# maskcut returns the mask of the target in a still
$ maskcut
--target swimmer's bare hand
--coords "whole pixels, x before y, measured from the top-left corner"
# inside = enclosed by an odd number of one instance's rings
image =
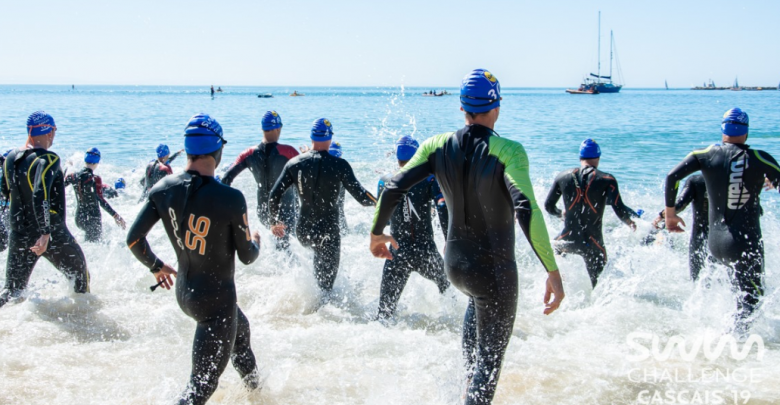
[[[653,220],[652,224],[655,229],[662,229],[662,227],[660,225],[661,222],[665,220],[664,219],[663,217],[659,215]]]
[[[299,147],[299,149],[301,153],[305,153],[311,150],[311,147],[307,145],[303,145]]]
[[[124,220],[119,214],[115,214],[113,218],[114,218],[115,221],[123,230],[126,229],[126,224]]]
[[[768,191],[776,189],[776,188],[769,179],[765,177],[764,188],[763,186],[764,191]]]
[[[254,232],[252,235],[252,240],[259,246],[257,247],[261,246],[261,239],[260,234],[258,231],[254,231]]]
[[[41,235],[34,245],[34,246],[29,249],[38,256],[40,256],[47,251],[49,239],[51,235],[47,234],[45,235]]]
[[[629,220],[627,224],[632,230],[632,231],[636,231],[637,228],[636,223],[630,220]]]
[[[173,280],[170,276],[177,277],[177,273],[170,265],[164,264],[162,268],[157,272],[153,274],[158,283],[164,288],[169,290],[173,284]]]
[[[390,260],[394,259],[387,246],[387,243],[389,243],[396,249],[398,249],[398,244],[396,240],[391,236],[386,234],[375,235],[371,232],[370,239],[370,250],[373,256],[379,258]]]
[[[284,223],[280,222],[271,227],[272,234],[278,238],[282,238],[285,236],[285,232],[286,226]]]
[[[558,270],[552,272],[548,272],[548,278],[546,284],[546,290],[544,298],[545,307],[544,312],[545,315],[549,315],[558,309],[565,295],[560,274]]]
[[[685,230],[678,225],[680,224],[686,227],[686,225],[682,218],[676,215],[675,211],[673,207],[671,208],[667,207],[665,213],[666,223],[666,227],[669,232],[678,233],[685,232]]]

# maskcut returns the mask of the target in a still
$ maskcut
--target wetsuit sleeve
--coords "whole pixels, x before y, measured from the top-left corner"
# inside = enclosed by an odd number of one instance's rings
[[[97,195],[99,204],[107,213],[113,217],[117,214],[116,212],[110,205],[106,200],[104,196],[104,186],[100,177],[95,175],[94,179],[95,183],[95,191]]]
[[[175,153],[167,160],[166,165],[170,165],[180,154],[181,156],[182,151],[179,151]]]
[[[761,161],[765,167],[764,171],[765,177],[769,179],[772,185],[780,190],[780,171],[780,167],[777,162],[772,156],[765,152],[760,150],[753,150],[753,152],[760,162]]]
[[[260,247],[252,240],[248,222],[247,205],[243,194],[240,194],[240,207],[232,211],[235,212],[231,222],[233,233],[233,238],[238,258],[243,263],[248,265],[255,261],[259,255],[260,251]]]
[[[630,224],[632,217],[639,217],[639,215],[633,210],[624,204],[620,194],[618,183],[616,179],[611,178],[607,190],[607,198],[606,203],[610,205],[617,216],[625,223]]]
[[[78,182],[78,177],[75,173],[71,173],[67,175],[66,174],[64,181],[64,185],[67,186],[75,184]]]
[[[241,153],[233,164],[230,168],[225,174],[222,178],[221,182],[226,185],[231,185],[233,180],[245,169],[248,167],[248,159],[254,152],[255,148],[253,147],[248,149]]]
[[[362,186],[355,176],[352,168],[346,160],[340,160],[343,162],[342,171],[342,183],[344,187],[353,197],[359,203],[364,206],[372,206],[376,205],[377,199],[368,191]]]
[[[676,200],[675,209],[677,213],[684,211],[693,200],[695,194],[693,184],[692,186],[690,178],[686,181],[681,193]]]
[[[444,198],[438,183],[435,179],[432,179],[430,189],[431,193],[431,197],[435,205],[438,217],[444,236],[445,240],[447,239],[449,216],[448,209]]]
[[[387,183],[384,191],[377,204],[371,232],[375,235],[381,235],[388,223],[396,207],[408,192],[410,188],[429,177],[433,173],[429,159],[447,140],[452,133],[448,133],[435,136],[427,140],[420,146],[415,154],[409,162]]]
[[[689,175],[701,169],[700,163],[695,155],[706,153],[713,147],[711,146],[706,149],[699,151],[695,151],[689,154],[680,164],[670,171],[666,178],[665,189],[665,207],[675,207],[678,189],[680,181]]]
[[[491,138],[490,149],[490,154],[496,157],[504,166],[504,179],[513,203],[518,223],[533,250],[548,272],[558,271],[550,240],[541,210],[536,202],[530,178],[528,157],[523,147],[518,143],[507,141],[502,138],[495,138],[502,141],[494,142]]]
[[[556,178],[547,196],[545,203],[545,210],[551,215],[558,217],[562,217],[562,211],[558,209],[557,204],[562,195],[562,191],[559,183],[558,178]]]
[[[60,161],[57,155],[48,153],[38,157],[32,164],[28,173],[28,181],[32,189],[33,210],[39,232],[43,235],[51,233],[51,206],[52,186],[56,176],[60,171]]]
[[[290,186],[294,184],[294,179],[290,172],[289,163],[283,168],[282,172],[270,192],[268,205],[270,217],[273,223],[278,222],[279,214],[283,195]]]
[[[151,249],[146,237],[153,227],[160,219],[160,217],[155,205],[151,200],[147,200],[138,216],[130,228],[127,237],[126,242],[133,255],[144,265],[154,272],[158,271],[163,266],[163,262],[157,257]]]

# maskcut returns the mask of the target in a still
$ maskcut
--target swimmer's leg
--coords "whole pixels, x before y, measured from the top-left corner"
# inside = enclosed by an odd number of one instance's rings
[[[325,232],[324,236],[319,239],[319,243],[313,246],[315,275],[319,286],[324,292],[331,292],[337,275],[340,263],[340,235],[337,227],[334,230]]]
[[[409,265],[402,259],[396,255],[393,260],[386,260],[384,266],[380,290],[380,298],[378,312],[378,319],[388,319],[392,317],[395,312],[400,296],[408,281],[411,271]]]
[[[474,297],[473,301],[476,314],[477,334],[477,361],[465,403],[467,405],[491,404],[499,378],[504,354],[512,332],[517,308],[518,282],[516,266],[512,263],[495,268],[495,277],[491,284],[491,294],[484,296]]]
[[[592,248],[585,252],[583,256],[586,266],[593,288],[595,288],[597,284],[599,276],[603,271],[606,264],[606,253],[598,248]]]
[[[248,319],[237,305],[236,307],[237,319],[236,336],[231,355],[232,364],[239,374],[247,387],[251,389],[256,389],[259,384],[256,360],[250,344],[250,325]]]
[[[10,236],[9,251],[7,256],[6,275],[4,289],[0,295],[0,308],[14,298],[20,296],[27,286],[30,277],[34,267],[39,257],[28,249],[34,245],[35,241],[31,238],[21,235],[12,232]]]
[[[702,268],[703,268],[707,258],[708,252],[708,245],[706,235],[701,233],[696,233],[695,230],[690,239],[689,250],[689,266],[691,279],[694,281],[698,280]]]
[[[191,376],[188,385],[178,403],[182,405],[198,405],[205,404],[218,387],[219,378],[224,371],[230,359],[236,337],[237,324],[235,313],[230,314],[229,312],[222,316],[216,316],[204,322],[198,322],[193,343]]]
[[[758,252],[748,253],[740,260],[734,264],[734,284],[738,290],[738,295],[736,319],[735,318],[737,331],[747,333],[750,327],[750,316],[758,309],[761,295],[763,295],[763,287],[762,283],[764,258],[763,251]]]
[[[450,284],[445,272],[443,259],[434,246],[424,251],[421,252],[418,264],[414,267],[423,277],[436,283],[441,295],[449,288]]]
[[[89,286],[90,278],[86,263],[86,260],[82,250],[76,241],[67,229],[60,229],[52,232],[47,251],[42,256],[49,261],[69,279],[74,281],[74,292],[79,293],[85,293],[89,292]]]

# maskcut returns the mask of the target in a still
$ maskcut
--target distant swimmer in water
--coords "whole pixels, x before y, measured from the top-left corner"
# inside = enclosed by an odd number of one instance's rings
[[[120,192],[123,192],[126,187],[126,181],[122,178],[118,178],[115,182],[113,188],[106,186],[104,188],[104,197],[107,199],[115,198],[119,196]]]
[[[382,277],[378,315],[378,319],[389,319],[394,315],[399,299],[413,271],[436,284],[440,293],[444,293],[450,285],[444,270],[444,263],[434,241],[432,210],[435,205],[446,241],[448,215],[446,204],[438,205],[438,200],[442,198],[436,178],[432,175],[410,188],[407,194],[395,209],[390,219],[390,234],[398,244],[398,248],[391,247],[390,252],[394,258],[385,261]],[[404,136],[396,142],[396,154],[399,166],[402,168],[412,159],[420,144],[410,136]],[[391,182],[393,176],[385,176],[379,182],[378,193],[379,197]]]
[[[234,274],[236,253],[243,264],[255,262],[260,250],[260,237],[258,233],[250,234],[247,218],[247,204],[241,192],[215,181],[214,172],[220,161],[224,143],[221,127],[217,121],[205,114],[198,114],[190,120],[185,130],[186,172],[166,178],[153,188],[127,236],[127,244],[137,259],[150,269],[158,283],[168,290],[173,283],[172,277],[182,276],[176,284],[176,297],[182,311],[197,322],[192,349],[192,369],[189,383],[179,400],[178,404],[204,404],[217,388],[219,378],[230,360],[248,389],[256,389],[260,384],[255,358],[250,345],[250,328],[248,320],[238,306]],[[178,272],[155,255],[146,237],[156,223],[161,220],[178,259]]]
[[[211,96],[214,97],[215,91],[214,86],[213,88],[213,84],[210,89]]]
[[[738,333],[747,333],[750,325],[750,317],[758,307],[760,298],[763,294],[764,248],[760,223],[759,195],[767,178],[774,188],[780,183],[780,169],[775,159],[764,151],[752,149],[745,143],[748,137],[749,119],[747,114],[738,108],[733,108],[724,114],[721,126],[722,144],[715,144],[701,150],[695,150],[667,175],[665,189],[665,216],[667,229],[671,232],[684,232],[678,224],[686,224],[676,215],[675,206],[680,180],[695,172],[701,171],[706,185],[709,204],[709,248],[715,259],[732,270],[733,283],[738,292],[737,309],[735,326]]]
[[[586,139],[580,146],[580,167],[563,171],[556,177],[545,202],[545,209],[549,214],[564,219],[564,228],[556,239],[554,245],[557,254],[571,253],[582,256],[585,261],[588,274],[594,289],[607,261],[607,253],[602,234],[602,219],[607,206],[611,207],[620,220],[635,230],[636,226],[631,218],[640,216],[623,203],[615,177],[597,169],[600,161],[601,150],[598,144],[591,139]],[[564,211],[562,212],[556,205],[562,195],[564,200]]]
[[[157,159],[150,161],[145,170],[145,174],[141,181],[144,192],[144,197],[156,183],[166,176],[172,174],[171,162],[179,156],[184,150],[181,150],[170,156],[170,151],[167,145],[161,143],[156,149]]]
[[[491,404],[498,383],[504,354],[512,332],[517,308],[518,286],[514,223],[515,219],[547,273],[544,314],[556,311],[565,295],[542,213],[535,200],[529,173],[528,157],[521,144],[499,136],[493,129],[499,115],[501,95],[498,80],[489,71],[478,69],[469,73],[462,81],[460,95],[461,107],[465,114],[466,126],[456,132],[437,135],[425,141],[410,161],[387,184],[378,204],[371,233],[370,249],[375,258],[394,259],[386,244],[391,243],[395,249],[401,248],[392,236],[383,234],[383,230],[407,192],[416,184],[425,181],[433,174],[441,187],[449,213],[447,240],[444,258],[445,270],[450,282],[470,298],[463,327],[463,351],[470,376],[465,405]]]
[[[271,229],[277,237],[284,237],[287,227],[280,215],[282,197],[289,187],[294,187],[300,199],[300,212],[296,235],[302,245],[314,251],[314,267],[315,277],[321,290],[326,293],[323,297],[323,302],[328,299],[338,272],[340,261],[341,239],[339,226],[338,193],[339,187],[344,187],[362,206],[375,206],[376,198],[361,185],[355,176],[352,167],[346,160],[335,157],[329,153],[333,131],[330,121],[323,117],[314,122],[311,132],[312,149],[294,158],[287,163],[271,192],[269,201],[270,215],[275,224]]]
[[[272,224],[269,215],[269,193],[281,174],[284,167],[291,159],[299,154],[293,146],[278,143],[280,138],[283,124],[281,117],[276,111],[268,111],[262,117],[261,124],[263,135],[263,141],[256,146],[250,147],[241,153],[221,180],[224,184],[231,185],[236,177],[247,168],[252,173],[257,187],[257,215],[263,225],[269,228]],[[294,190],[290,189],[283,196],[280,211],[281,220],[288,226],[288,231],[285,236],[277,240],[276,245],[277,249],[287,249],[289,245],[289,233],[293,234],[297,223],[298,199]]]
[[[350,233],[344,210],[345,196],[345,188],[339,185],[339,189],[338,198],[337,202],[339,211],[339,225],[342,237]],[[342,158],[343,154],[342,146],[337,142],[332,142],[328,152],[335,157]]]
[[[85,241],[96,242],[102,238],[102,220],[100,208],[104,209],[116,222],[119,226],[125,229],[125,222],[122,218],[109,204],[104,196],[105,190],[110,187],[103,184],[101,178],[93,173],[100,163],[101,155],[97,148],[92,148],[85,153],[85,168],[79,172],[70,174],[65,177],[65,186],[72,185],[77,198],[76,219],[77,226],[85,232]]]
[[[1,188],[3,196],[10,201],[10,240],[6,268],[5,288],[0,294],[0,307],[15,298],[20,297],[27,285],[33,269],[41,255],[71,280],[76,293],[88,293],[90,279],[85,258],[82,250],[66,226],[66,205],[63,173],[60,168],[60,157],[49,149],[53,144],[57,128],[53,118],[42,110],[29,115],[27,122],[28,138],[24,147],[9,152],[3,167],[4,176]]]

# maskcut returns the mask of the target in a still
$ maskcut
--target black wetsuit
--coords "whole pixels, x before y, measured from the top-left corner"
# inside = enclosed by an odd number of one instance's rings
[[[77,198],[76,223],[79,228],[85,231],[86,240],[91,242],[100,241],[102,234],[102,221],[100,208],[103,208],[112,218],[117,214],[106,200],[103,194],[107,186],[103,185],[101,178],[95,175],[91,169],[85,167],[80,172],[68,174],[65,179],[65,185],[73,185]]]
[[[665,201],[667,207],[674,207],[679,182],[685,177],[701,169],[709,199],[709,248],[714,258],[733,270],[734,284],[739,290],[737,322],[740,327],[757,307],[762,293],[762,280],[764,261],[764,252],[760,221],[761,210],[758,198],[767,177],[776,187],[780,181],[780,169],[774,158],[766,152],[750,149],[748,145],[726,143],[722,145],[712,145],[705,149],[692,152],[666,176]]]
[[[433,174],[440,185],[449,213],[446,250],[444,259],[446,272],[453,285],[470,297],[464,321],[463,340],[464,353],[469,367],[475,366],[466,401],[466,405],[490,403],[494,395],[505,350],[512,332],[517,307],[518,279],[515,258],[515,217],[537,256],[548,271],[556,271],[557,267],[542,214],[535,200],[528,170],[528,157],[519,143],[500,137],[488,128],[480,125],[470,125],[456,132],[434,136],[423,143],[414,156],[388,184],[378,205],[372,230],[373,235],[380,235],[396,208],[410,189]]]
[[[340,258],[340,240],[338,200],[339,187],[343,186],[362,206],[373,206],[376,202],[375,197],[363,188],[355,176],[352,168],[347,161],[333,156],[327,151],[317,151],[313,150],[293,158],[286,164],[269,197],[269,206],[271,218],[275,221],[281,221],[280,212],[283,196],[287,189],[294,185],[300,201],[300,213],[296,231],[297,237],[301,244],[314,250],[314,264],[315,276],[321,289],[327,292],[331,291],[339,268]]]
[[[178,257],[178,276],[175,282],[177,300],[183,312],[198,322],[193,343],[192,370],[189,384],[179,403],[186,404],[204,404],[217,388],[219,378],[230,360],[246,383],[252,384],[250,379],[255,378],[256,363],[250,344],[249,322],[238,306],[234,277],[236,253],[240,261],[249,265],[259,256],[259,246],[252,241],[247,222],[247,208],[243,193],[221,184],[212,177],[202,177],[196,172],[191,171],[164,179],[151,190],[148,199],[128,233],[127,242],[135,257],[150,269],[159,271],[163,263],[152,251],[145,237],[157,222],[161,220]]]
[[[339,186],[339,189],[337,203],[339,211],[339,225],[342,237],[350,233],[344,209],[344,206],[346,194],[344,187]]]
[[[675,203],[675,211],[679,213],[685,210],[688,205],[692,204],[693,214],[693,222],[690,229],[691,233],[689,247],[689,266],[691,278],[696,282],[709,254],[709,249],[707,245],[709,233],[709,228],[708,211],[709,207],[706,184],[702,175],[698,174],[689,177]],[[662,210],[661,215],[665,213]]]
[[[257,214],[262,224],[268,228],[271,224],[268,207],[269,193],[281,174],[284,167],[288,161],[299,154],[292,146],[275,143],[261,143],[242,152],[221,180],[224,184],[231,185],[234,179],[245,169],[249,169],[253,175],[257,186]],[[288,226],[285,236],[277,242],[277,248],[289,248],[289,234],[295,234],[297,207],[298,202],[294,190],[290,190],[284,194],[280,211],[281,220]]]
[[[27,285],[33,269],[39,257],[29,249],[34,246],[39,237],[46,234],[50,235],[47,250],[42,256],[74,282],[74,291],[78,293],[89,293],[89,275],[83,252],[67,228],[65,218],[66,210],[64,179],[58,154],[43,149],[30,149],[14,150],[9,153],[3,167],[2,193],[10,202],[10,240],[6,268],[5,288],[0,297],[0,306],[4,305],[8,300],[21,294]]]
[[[631,224],[631,217],[639,217],[636,213],[624,204],[620,196],[617,180],[609,174],[602,172],[591,166],[586,166],[561,172],[556,178],[548,194],[545,204],[546,211],[552,215],[564,218],[564,228],[557,237],[554,246],[557,253],[570,253],[582,256],[585,261],[588,274],[594,288],[607,262],[607,253],[602,234],[602,221],[605,208],[610,205],[615,213],[624,223]],[[562,195],[564,200],[564,212],[558,209],[556,205]]]
[[[144,198],[155,184],[166,176],[173,174],[170,164],[182,153],[179,151],[170,156],[170,158],[164,163],[157,159],[150,161],[145,170],[145,174],[141,181],[144,192]]]
[[[378,312],[378,318],[392,318],[401,294],[407,283],[412,271],[416,271],[424,277],[436,283],[440,293],[444,292],[450,285],[444,270],[444,262],[435,245],[433,231],[431,202],[437,203],[436,206],[444,234],[446,240],[446,223],[448,214],[446,204],[438,205],[438,201],[441,196],[435,177],[431,176],[411,188],[404,199],[396,208],[390,220],[391,235],[399,245],[399,249],[390,248],[394,260],[386,260],[383,271]],[[392,177],[388,176],[379,181],[378,192],[380,197],[387,183],[391,181]]]
[[[1,192],[0,194],[0,252],[5,251],[8,246],[8,237],[9,219],[8,211],[10,202],[6,198]],[[0,168],[4,165],[5,159],[1,154],[0,157]],[[0,182],[4,182],[3,176],[3,172],[4,171],[0,170]]]

